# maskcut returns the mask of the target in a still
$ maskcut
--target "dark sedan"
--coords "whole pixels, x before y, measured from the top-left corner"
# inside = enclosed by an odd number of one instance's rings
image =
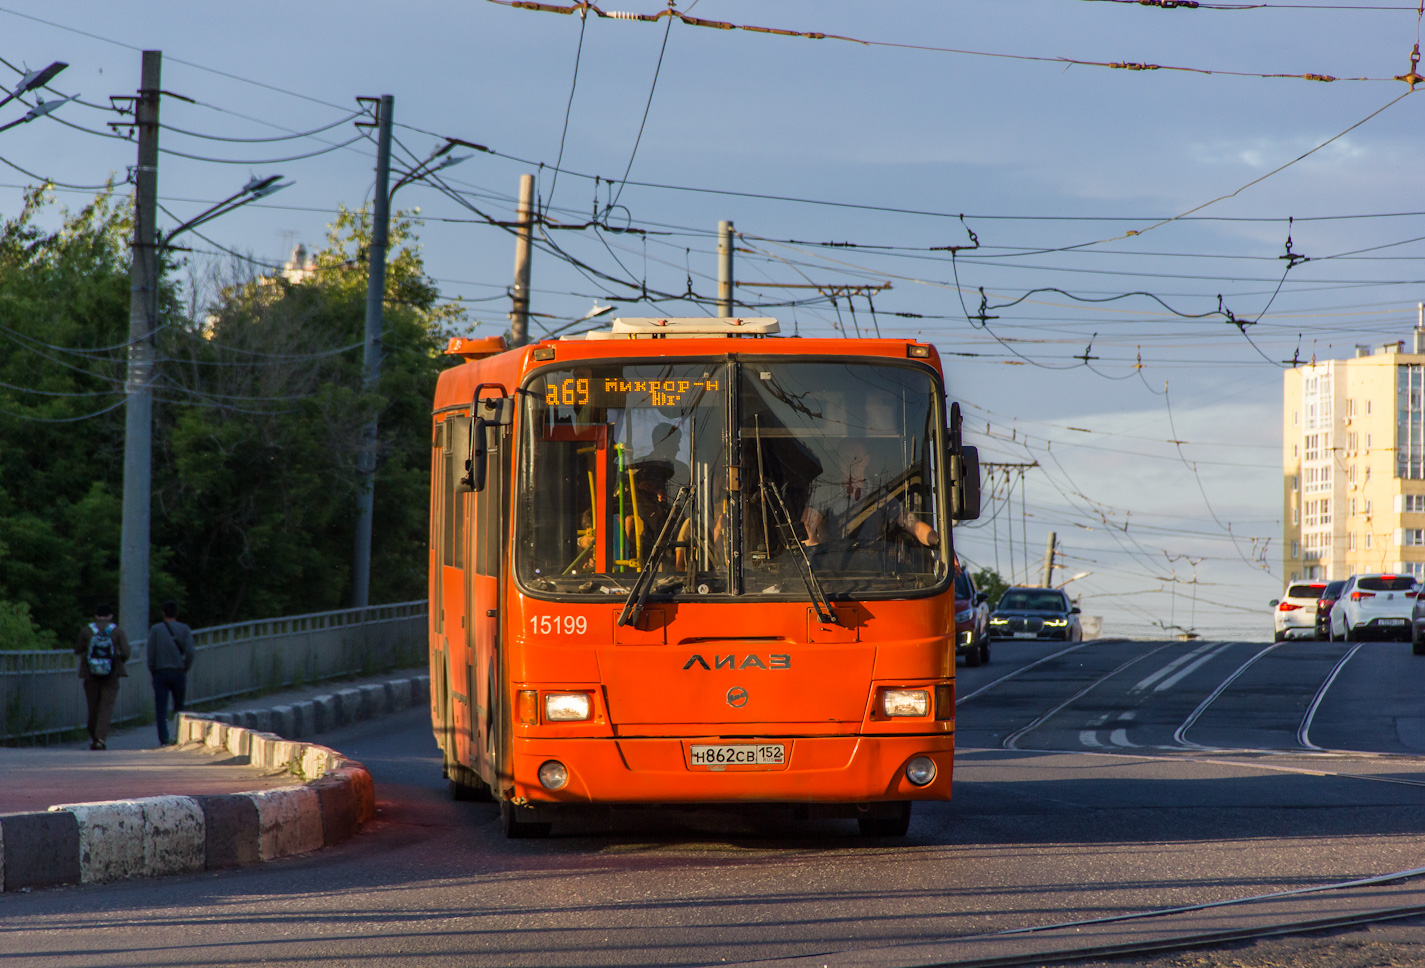
[[[1344,579],[1329,582],[1321,592],[1317,602],[1317,607],[1315,616],[1316,636],[1318,640],[1330,639],[1330,626],[1329,619],[1332,607],[1339,598],[1346,583]]]
[[[1067,593],[1059,589],[1017,587],[1009,589],[1003,594],[990,619],[990,635],[992,639],[1052,639],[1068,641],[1081,641],[1082,633],[1079,618],[1080,609],[1072,604]]]

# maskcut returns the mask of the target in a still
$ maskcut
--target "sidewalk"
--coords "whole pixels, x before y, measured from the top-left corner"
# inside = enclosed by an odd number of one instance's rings
[[[106,751],[90,751],[88,740],[42,747],[0,747],[0,814],[42,811],[55,804],[134,799],[167,795],[195,796],[249,792],[286,786],[294,782],[291,774],[248,764],[245,758],[197,744],[158,748],[155,724],[112,729]],[[424,667],[353,680],[334,680],[299,689],[234,701],[214,711],[231,713],[293,705],[335,692],[424,674]],[[125,679],[122,688],[148,688],[147,677],[135,676]]]

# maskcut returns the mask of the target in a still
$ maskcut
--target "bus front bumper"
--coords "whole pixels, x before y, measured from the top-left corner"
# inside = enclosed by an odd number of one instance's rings
[[[890,735],[731,738],[723,737],[579,739],[515,738],[513,800],[518,804],[710,803],[725,802],[851,803],[915,800],[950,800],[954,734],[906,736]],[[557,790],[546,789],[539,779],[541,767],[552,761],[563,765],[567,782]],[[725,755],[734,759],[752,757],[748,747],[761,747],[767,761],[759,764],[698,764]],[[924,758],[934,763],[934,778],[920,786],[907,777],[907,766],[917,759],[923,775]]]

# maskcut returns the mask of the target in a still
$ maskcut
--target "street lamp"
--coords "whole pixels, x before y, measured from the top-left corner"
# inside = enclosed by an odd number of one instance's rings
[[[217,203],[193,218],[183,223],[162,237],[159,242],[159,249],[166,248],[174,237],[251,202],[268,196],[295,183],[294,181],[280,182],[281,174],[263,177],[255,176],[236,193]]]
[[[68,63],[56,61],[44,68],[38,70],[26,72],[12,92],[0,100],[0,107],[12,100],[32,90],[45,86],[59,73],[68,67]]]
[[[544,338],[548,338],[558,334],[570,328],[592,319],[603,316],[613,311],[616,307],[612,305],[601,307],[596,304],[581,317],[556,328],[545,332]]]
[[[1088,577],[1094,573],[1087,571],[1083,571],[1077,573],[1060,583],[1057,587],[1061,588],[1069,583],[1082,578]]]

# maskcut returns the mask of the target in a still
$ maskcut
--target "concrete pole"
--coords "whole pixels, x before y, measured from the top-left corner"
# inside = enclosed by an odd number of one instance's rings
[[[131,270],[131,295],[126,390],[124,473],[121,537],[118,620],[132,643],[144,642],[149,626],[152,416],[152,387],[155,355],[154,334],[157,324],[158,271],[156,221],[161,51],[142,52],[141,84],[135,110],[138,144]]]
[[[734,242],[732,221],[719,221],[718,240],[718,315],[724,317],[733,316],[734,289],[733,268],[733,252]]]
[[[383,316],[386,258],[389,236],[389,178],[394,97],[384,94],[380,101],[378,124],[378,150],[373,198],[373,220],[369,249],[368,290],[366,299],[363,392],[369,394],[379,390],[384,322]],[[374,490],[378,441],[378,420],[374,416],[366,426],[358,459],[358,513],[354,544],[351,607],[366,607],[369,603],[369,585],[373,528]]]
[[[528,342],[528,327],[530,304],[530,295],[532,218],[534,178],[531,174],[520,175],[514,280],[512,291],[511,332],[511,346],[522,346]]]
[[[1051,531],[1048,535],[1045,554],[1043,577],[1043,588],[1053,588],[1053,573],[1056,544],[1056,532]]]

